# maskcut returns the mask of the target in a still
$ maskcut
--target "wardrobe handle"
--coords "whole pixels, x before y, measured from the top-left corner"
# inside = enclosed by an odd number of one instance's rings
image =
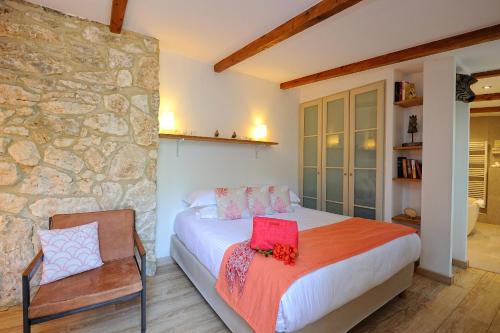
[[[352,178],[353,174],[354,173],[349,173],[349,177],[350,175]]]

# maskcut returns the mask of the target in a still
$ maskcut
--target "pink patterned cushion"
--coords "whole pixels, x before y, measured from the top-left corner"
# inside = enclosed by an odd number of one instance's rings
[[[245,194],[246,188],[242,187],[243,188],[217,188],[214,190],[215,192],[218,214],[219,219],[231,220],[235,219],[248,218],[249,214],[247,205],[246,192]]]
[[[271,206],[274,211],[278,213],[285,213],[294,211],[291,205],[290,196],[290,191],[288,186],[269,186]]]
[[[248,207],[250,214],[254,216],[265,215],[273,214],[274,212],[271,206],[270,199],[269,186],[261,186],[259,187],[247,187],[246,191],[247,195]]]
[[[98,235],[98,222],[94,222],[87,224],[71,228],[62,229],[44,230],[39,232],[43,255],[43,265],[42,278],[40,284],[45,284],[73,275],[99,267],[103,265],[100,254]]]

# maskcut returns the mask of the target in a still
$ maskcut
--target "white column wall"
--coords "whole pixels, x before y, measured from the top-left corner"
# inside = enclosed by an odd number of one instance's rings
[[[422,223],[421,227],[422,249],[420,264],[422,268],[448,277],[452,277],[452,259],[451,250],[452,234],[453,188],[453,167],[454,159],[453,154],[455,111],[455,82],[456,68],[454,56],[433,60],[424,61],[424,92],[423,125],[425,129],[423,136],[423,169],[422,192]]]
[[[465,262],[467,261],[467,244],[468,202],[467,198],[468,194],[468,168],[469,156],[468,152],[469,134],[469,104],[460,102],[456,102],[455,125],[454,165],[453,178],[453,207],[452,224],[453,232],[452,255],[453,259]]]

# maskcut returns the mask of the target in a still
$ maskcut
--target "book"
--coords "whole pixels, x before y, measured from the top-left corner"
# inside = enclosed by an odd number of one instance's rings
[[[413,179],[417,179],[416,165],[416,161],[415,160],[411,160],[411,165],[412,177]]]
[[[407,168],[407,159],[405,158],[403,158],[402,163],[403,178],[407,178],[408,177]]]
[[[397,81],[399,82],[395,82],[395,87],[394,98],[395,102],[397,102],[401,101],[401,82]]]
[[[407,160],[407,178],[412,178],[411,162],[411,160]]]
[[[422,165],[420,161],[417,161],[416,165],[417,173],[419,179],[422,179]]]
[[[397,160],[397,177],[399,178],[403,178],[403,166],[402,164],[405,157],[398,157]]]

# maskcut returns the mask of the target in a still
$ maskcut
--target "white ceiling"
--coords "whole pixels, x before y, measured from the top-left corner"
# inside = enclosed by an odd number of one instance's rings
[[[423,43],[500,23],[500,0],[363,0],[362,2],[291,38],[233,67],[234,70],[276,82],[280,82]],[[169,0],[129,0],[124,25],[125,29],[153,36],[159,39],[161,48],[195,59],[213,64],[258,37],[318,2],[318,0]],[[66,0],[29,0],[36,3],[71,14],[108,24],[110,15],[111,0],[70,1]],[[500,42],[491,44],[488,49],[480,46],[455,52],[465,67],[472,71],[500,68]]]
[[[495,77],[479,79],[478,82],[471,86],[472,90],[478,95],[481,94],[500,93],[500,76]],[[494,100],[490,101],[484,101],[470,103],[472,108],[485,107],[500,106],[500,100]],[[491,86],[491,89],[484,89],[485,86]]]

